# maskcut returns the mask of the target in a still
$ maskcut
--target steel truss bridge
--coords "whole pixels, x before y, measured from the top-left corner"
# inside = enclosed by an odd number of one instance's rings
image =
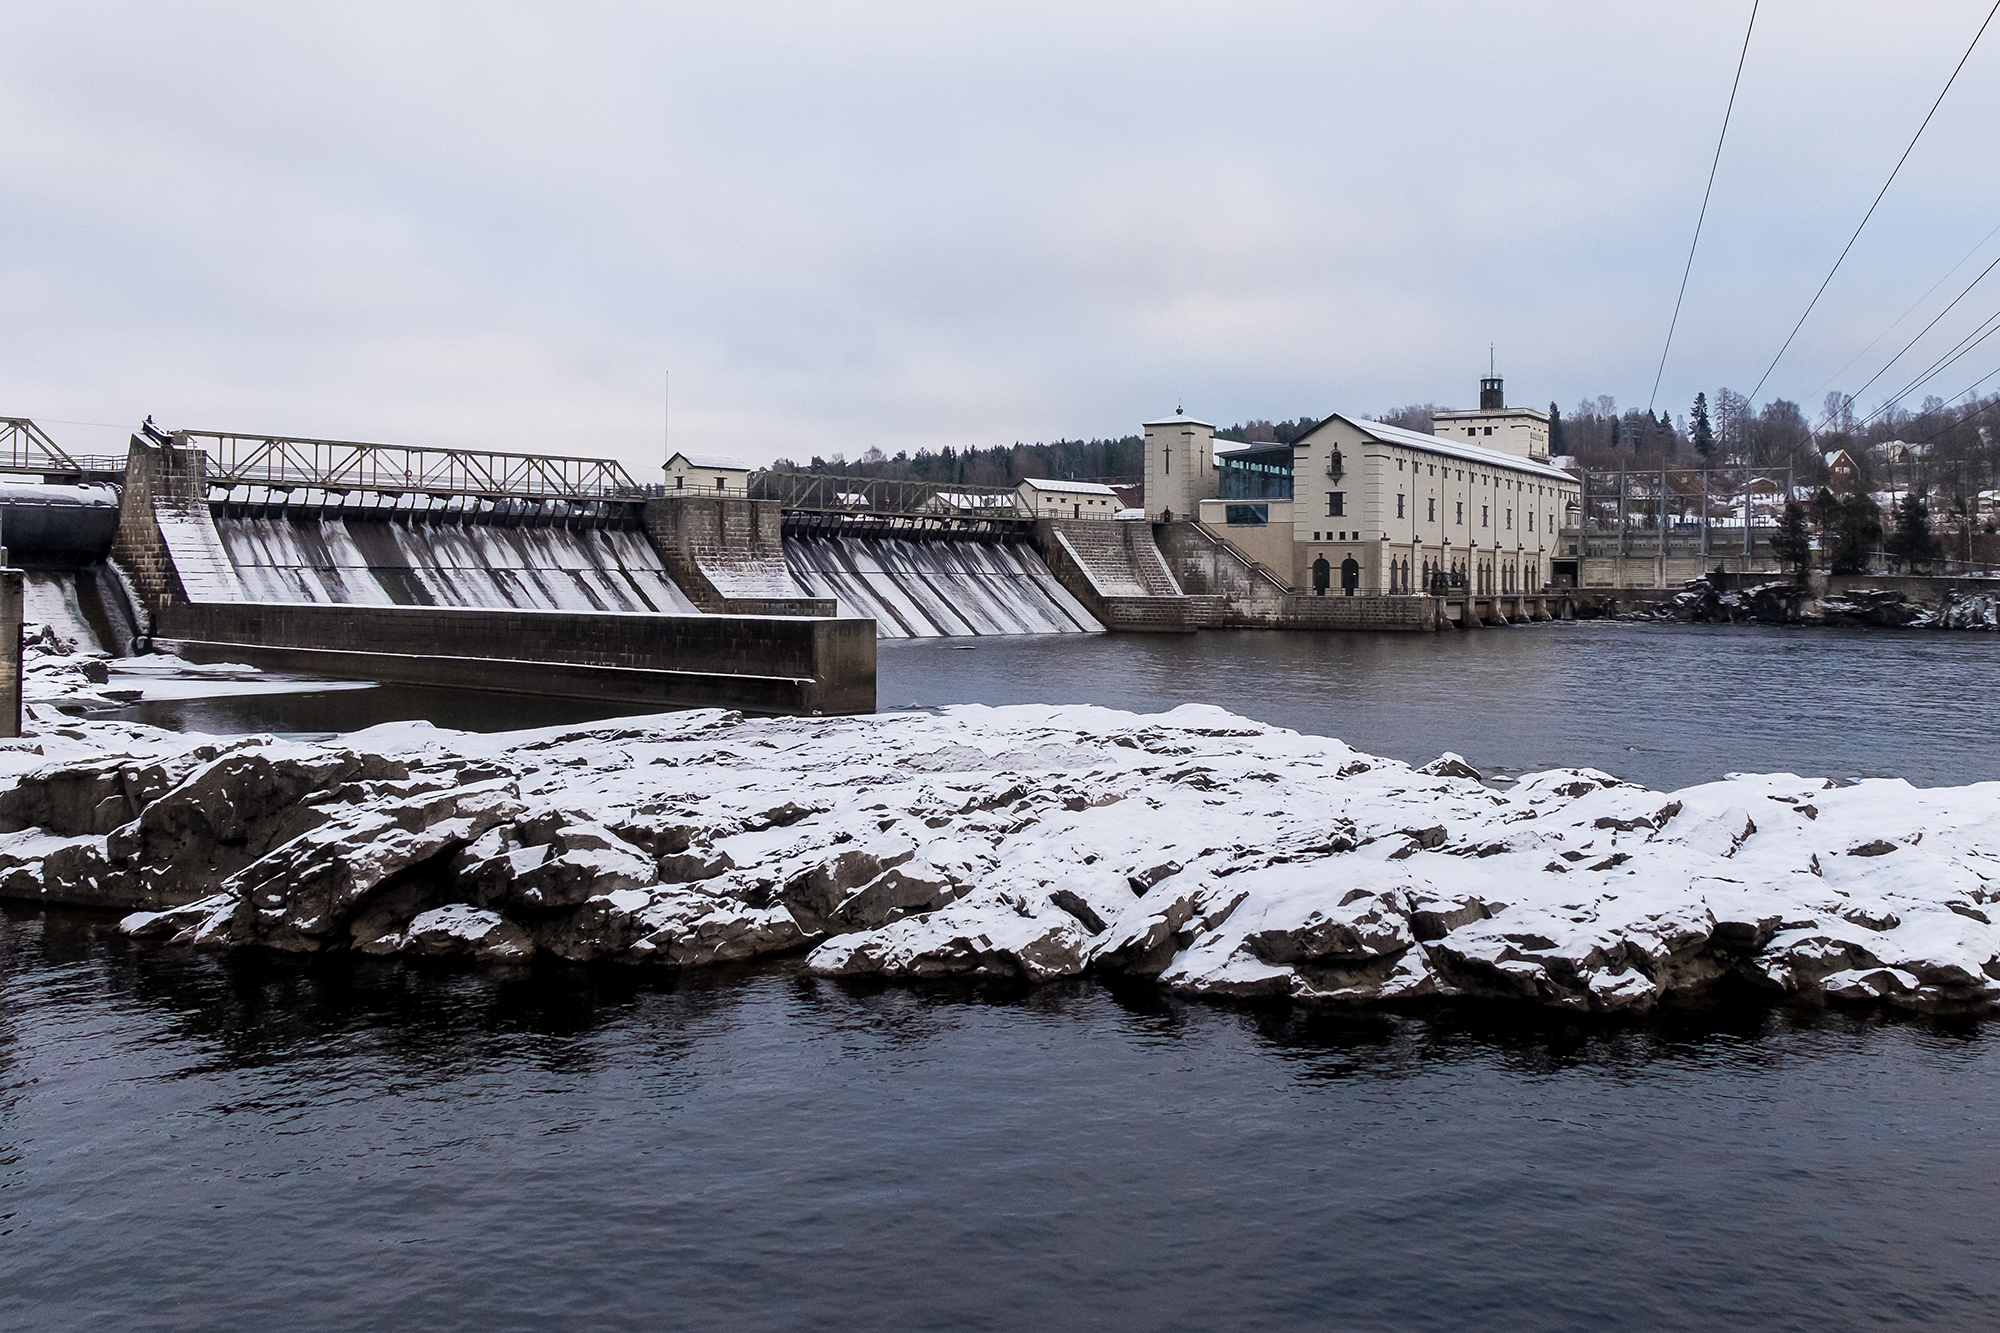
[[[73,457],[54,442],[33,420],[26,418],[0,418],[0,474],[32,475],[51,482],[77,482],[108,479],[122,469],[124,460],[94,457]]]
[[[201,449],[208,457],[207,481],[212,488],[254,487],[281,493],[297,489],[319,490],[336,496],[358,490],[391,497],[406,495],[443,499],[563,501],[644,500],[645,491],[616,460],[382,444],[210,431],[175,431],[170,438],[180,446]]]
[[[285,507],[298,503],[336,506],[352,494],[363,507],[478,501],[494,504],[564,502],[602,509],[606,503],[635,504],[670,493],[658,484],[641,485],[614,459],[427,447],[213,430],[161,431],[149,419],[140,433],[156,443],[200,451],[207,457],[206,480],[216,502]],[[1017,507],[1014,488],[834,476],[814,473],[758,471],[749,478],[747,497],[778,502],[788,527],[799,531],[1019,535],[1033,519]],[[72,457],[29,418],[0,418],[0,474],[34,475],[50,481],[122,480],[124,459]]]

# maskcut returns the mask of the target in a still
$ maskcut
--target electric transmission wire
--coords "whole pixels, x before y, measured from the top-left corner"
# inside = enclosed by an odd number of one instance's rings
[[[1949,422],[1913,443],[1920,444],[1928,443],[1950,430],[1971,421],[2000,406],[2000,397],[1996,397],[1984,405]],[[1969,395],[1988,379],[2000,374],[2000,367],[1981,377],[1956,397],[1962,398]]]
[[[2000,0],[1996,1],[1938,96],[1863,218],[1792,330],[1748,397],[1753,403],[1763,383],[1767,381],[1827,288],[1908,158],[1996,14],[2000,12]]]
[[[1996,226],[1968,251],[1903,312],[1838,370],[1814,389],[1808,397],[1815,397],[1827,389],[1896,329],[1996,235],[2000,235],[2000,226]]]
[[[1673,313],[1647,410],[1650,415],[1655,403],[1683,301],[1711,194],[1742,74],[1752,33],[1761,0],[1753,0],[1753,4],[1711,168]]]
[[[1923,385],[1996,333],[2000,333],[2000,311],[1996,311],[1951,349],[1904,387],[1857,422],[1857,427],[1865,424],[1895,407],[1907,395]]]
[[[1843,395],[1850,404],[1863,393],[1905,355],[1975,287],[2000,265],[2000,257],[1997,258],[1970,283],[1890,360],[1851,395]],[[1815,436],[1832,420],[1836,413],[1829,411],[1812,431]]]

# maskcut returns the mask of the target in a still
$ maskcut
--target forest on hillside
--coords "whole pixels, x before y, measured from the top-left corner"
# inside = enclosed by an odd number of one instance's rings
[[[1863,414],[1845,393],[1828,392],[1815,414],[1782,397],[1757,407],[1725,386],[1712,396],[1700,392],[1684,414],[1620,408],[1609,394],[1583,399],[1567,411],[1550,402],[1551,453],[1571,456],[1588,469],[1733,468],[1790,469],[1798,485],[1818,485],[1826,480],[1826,455],[1847,448],[1869,490],[1933,488],[1948,508],[1962,508],[1981,492],[2000,485],[2000,393],[1952,404],[1929,397],[1914,412],[1892,403]],[[1143,437],[1130,435],[1114,439],[1081,439],[888,454],[873,447],[853,461],[838,453],[801,462],[779,458],[772,470],[1010,488],[1026,477],[1135,482],[1143,475]],[[1323,416],[1303,415],[1288,419],[1252,419],[1217,430],[1218,442],[1288,444],[1312,430]],[[1376,414],[1373,419],[1430,435],[1435,405],[1423,402]],[[1907,451],[1879,448],[1897,440],[1915,448]]]

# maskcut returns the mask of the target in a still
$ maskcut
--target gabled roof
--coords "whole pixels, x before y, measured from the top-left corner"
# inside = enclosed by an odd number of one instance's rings
[[[1047,479],[1024,478],[1019,484],[1039,491],[1047,491],[1068,494],[1081,494],[1116,498],[1116,494],[1110,486],[1104,484]]]
[[[1576,478],[1550,464],[1518,455],[1455,442],[1448,437],[1429,435],[1365,419],[1351,418],[1336,413],[1331,415],[1295,442],[1302,445],[1321,429],[1337,420],[1381,442],[1413,448],[1418,448],[1488,466],[1501,467],[1575,485]]]
[[[697,468],[742,471],[748,472],[756,470],[752,465],[726,456],[707,454],[691,454],[677,451],[666,461],[669,468],[676,459]]]

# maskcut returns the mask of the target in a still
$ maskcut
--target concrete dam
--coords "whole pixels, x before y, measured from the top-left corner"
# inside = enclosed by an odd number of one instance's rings
[[[323,675],[620,699],[668,706],[720,704],[776,713],[872,711],[876,638],[1100,632],[1105,626],[1088,587],[1071,587],[1043,560],[1028,522],[962,524],[788,510],[777,500],[727,494],[664,494],[635,485],[614,462],[147,429],[122,460],[72,461],[36,431],[34,457],[0,457],[13,473],[41,471],[40,484],[0,481],[0,534],[24,569],[23,615],[88,649],[119,657],[158,644],[195,661],[230,661]]]

